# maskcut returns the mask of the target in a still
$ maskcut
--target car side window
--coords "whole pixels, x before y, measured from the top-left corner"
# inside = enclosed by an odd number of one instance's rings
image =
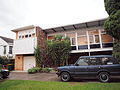
[[[103,57],[102,60],[103,65],[107,65],[114,64],[118,64],[117,60],[111,57]]]
[[[90,65],[87,63],[89,63],[88,59],[84,58],[79,58],[78,63],[77,61],[77,65],[81,66],[84,65]]]
[[[102,63],[100,59],[101,58],[95,57],[91,57],[89,60],[89,65],[101,65]]]

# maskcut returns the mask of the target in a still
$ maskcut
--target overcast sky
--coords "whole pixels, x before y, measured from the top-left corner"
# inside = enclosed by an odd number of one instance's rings
[[[53,27],[62,26],[66,25],[73,24],[90,21],[93,20],[100,19],[108,17],[108,15],[105,10],[104,7],[104,0],[0,0],[0,34],[1,36],[5,36],[11,38],[15,38],[15,33],[11,32],[11,30],[17,28],[30,25],[35,25],[39,26],[44,29]]]

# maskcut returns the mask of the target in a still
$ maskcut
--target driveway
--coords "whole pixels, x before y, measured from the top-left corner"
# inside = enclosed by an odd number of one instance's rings
[[[60,77],[59,79],[56,74],[54,73],[56,72],[45,73],[41,73],[29,74],[26,72],[11,72],[9,76],[8,80],[29,80],[44,81],[60,81]],[[71,81],[69,82],[84,82],[82,83],[89,82],[100,82],[96,79],[94,78],[96,77],[91,78],[89,77],[85,78],[81,77],[83,78],[78,78],[74,79]],[[120,77],[114,77],[116,78],[112,79],[112,82],[116,82],[120,83]]]
[[[56,72],[46,73],[41,73],[29,74],[26,72],[11,72],[9,76],[8,80],[31,80],[44,81],[60,81],[60,80],[55,73]]]

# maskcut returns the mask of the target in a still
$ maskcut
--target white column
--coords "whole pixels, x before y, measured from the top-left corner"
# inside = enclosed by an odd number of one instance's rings
[[[87,36],[88,48],[89,50],[90,48],[89,37],[88,31],[86,31]]]
[[[78,45],[77,36],[77,32],[75,32],[75,36],[76,44],[76,50],[78,50]]]
[[[99,30],[99,36],[100,46],[102,49],[102,41],[101,34],[101,30],[99,28],[98,32]]]

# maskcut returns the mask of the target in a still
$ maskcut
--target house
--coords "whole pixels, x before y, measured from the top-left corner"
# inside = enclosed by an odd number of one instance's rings
[[[40,27],[31,25],[32,26],[28,26],[12,30],[12,31],[16,33],[16,39],[14,41],[14,46],[15,62],[15,70],[28,70],[30,68],[35,67],[36,64],[34,54],[34,48],[38,45],[43,48],[44,48],[44,43],[46,38],[45,34],[41,28]]]
[[[14,58],[13,51],[13,39],[8,38],[6,37],[0,36],[0,56],[5,56],[9,59],[13,59]]]
[[[36,26],[29,26],[16,29],[12,30],[12,31],[16,33],[16,39],[14,42],[14,52],[16,56],[15,59],[15,69],[18,70],[27,70],[30,68],[35,66],[34,48],[35,47],[38,45],[44,48],[44,43],[46,39],[48,40],[52,40],[54,35],[60,35],[70,37],[71,44],[72,50],[70,53],[70,57],[68,61],[70,65],[70,63],[74,63],[78,58],[78,57],[82,56],[99,55],[110,55],[112,54],[113,46],[113,38],[105,32],[103,27],[104,21],[107,19],[100,19],[102,20],[97,20],[83,23],[70,25],[58,27],[46,29],[41,29],[40,27]]]

